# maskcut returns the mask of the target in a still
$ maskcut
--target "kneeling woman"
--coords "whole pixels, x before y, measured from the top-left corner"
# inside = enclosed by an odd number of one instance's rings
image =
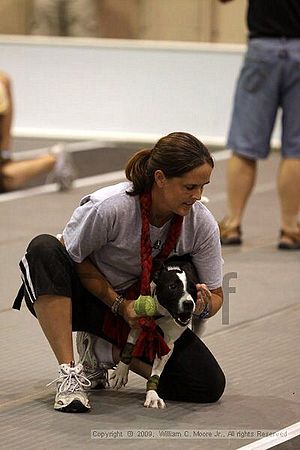
[[[195,137],[187,133],[175,132],[160,139],[153,148],[140,150],[127,162],[126,175],[128,181],[100,189],[83,198],[64,229],[61,242],[50,235],[40,235],[32,240],[20,265],[24,282],[26,303],[39,321],[59,364],[59,374],[54,409],[67,412],[84,411],[91,409],[85,388],[103,383],[103,371],[114,366],[118,361],[121,346],[125,343],[129,328],[138,326],[139,317],[134,312],[133,305],[141,287],[145,290],[149,287],[153,258],[165,259],[173,255],[190,254],[199,276],[198,296],[195,314],[203,318],[211,317],[220,309],[223,301],[222,284],[222,260],[218,225],[210,212],[200,201],[204,186],[209,183],[214,164],[211,156],[206,147]],[[217,401],[224,391],[225,377],[217,362],[206,346],[189,328],[176,342],[174,351],[163,372],[158,385],[158,394],[165,399],[204,403]],[[145,358],[133,360],[130,369],[147,378],[151,372],[151,362]],[[80,362],[75,363],[72,340],[72,331],[78,331],[77,340]],[[21,295],[15,305],[19,306]]]

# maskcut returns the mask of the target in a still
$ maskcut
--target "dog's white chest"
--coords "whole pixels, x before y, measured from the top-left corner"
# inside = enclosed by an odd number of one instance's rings
[[[166,316],[156,320],[157,325],[161,328],[164,334],[164,340],[167,342],[175,342],[181,335],[185,330],[188,327],[183,327],[176,324],[173,318],[169,316],[167,318]]]

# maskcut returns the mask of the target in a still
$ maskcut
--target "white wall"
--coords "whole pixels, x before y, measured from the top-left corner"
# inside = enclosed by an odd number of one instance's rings
[[[207,142],[224,143],[228,128],[235,82],[245,49],[243,45],[176,43],[146,41],[88,40],[26,37],[22,38],[2,37],[0,41],[0,69],[9,73],[13,80],[15,100],[15,134],[25,136],[41,136],[128,139],[150,139],[175,130],[182,130],[192,132]]]

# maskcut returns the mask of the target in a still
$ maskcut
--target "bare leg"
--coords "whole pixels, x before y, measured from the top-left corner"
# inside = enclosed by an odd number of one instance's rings
[[[24,185],[32,179],[39,175],[48,173],[54,168],[56,161],[55,155],[47,154],[32,160],[17,161],[13,161],[9,162],[4,165],[2,170],[4,177],[3,182],[5,190],[9,191],[12,190],[17,189]]]
[[[74,361],[73,344],[72,339],[72,315],[71,300],[67,297],[52,296],[42,295],[34,302],[34,308],[37,318],[46,337],[56,357],[59,364],[67,363],[68,364],[72,361]]]
[[[233,154],[228,163],[227,168],[227,184],[228,206],[228,214],[227,225],[230,227],[235,227],[240,225],[242,220],[243,214],[249,197],[252,191],[256,178],[256,161],[252,160]]]
[[[12,101],[11,84],[9,79],[5,74],[0,74],[0,80],[3,84],[5,86],[8,97],[9,103],[8,109],[4,112],[6,113],[1,116],[0,127],[1,127],[0,132],[0,150],[9,150],[11,145],[11,130],[13,115],[13,106]]]
[[[12,107],[10,106],[6,112],[2,115],[0,123],[1,129],[0,136],[1,134],[1,150],[9,150],[11,147],[11,135],[10,130],[11,132],[12,116]]]
[[[283,159],[280,164],[278,176],[278,190],[281,208],[281,225],[282,229],[293,234],[299,232],[298,223],[299,218],[298,216],[300,209],[300,159],[293,158],[295,159]]]
[[[52,154],[47,154],[32,160],[16,161],[8,161],[1,169],[3,176],[3,185],[5,190],[8,191],[14,190],[20,188],[32,179],[41,174],[49,173],[54,168],[56,161],[56,157]],[[9,77],[2,73],[0,73],[0,81],[5,87],[8,98],[8,107],[4,114],[1,115],[0,122],[0,150],[10,151],[11,145],[11,129],[13,117],[13,103],[11,83]],[[6,153],[5,158],[9,157]]]

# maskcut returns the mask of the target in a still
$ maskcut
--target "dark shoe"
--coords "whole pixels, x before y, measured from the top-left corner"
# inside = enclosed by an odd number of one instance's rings
[[[280,240],[278,245],[278,249],[285,250],[299,250],[300,248],[300,227],[298,232],[293,232],[293,233],[282,230],[280,232]]]
[[[226,224],[226,218],[219,223],[220,235],[221,244],[224,245],[240,245],[242,244],[242,240],[241,235],[242,237],[241,226],[231,227]]]

